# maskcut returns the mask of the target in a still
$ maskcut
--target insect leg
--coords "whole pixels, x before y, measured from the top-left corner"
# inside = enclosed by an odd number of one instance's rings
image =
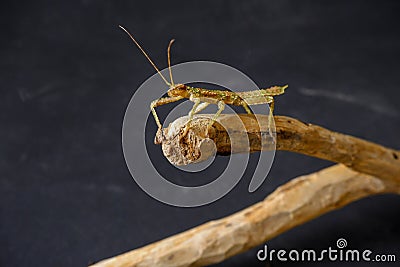
[[[190,100],[194,102],[194,104],[190,112],[189,113],[189,121],[187,122],[190,122],[193,118],[193,117],[196,112],[197,107],[199,106],[201,102],[200,98],[191,98]]]
[[[270,108],[272,114],[274,110],[274,98],[272,98],[272,100],[270,104]]]
[[[253,113],[250,109],[248,105],[248,104],[243,101],[242,105],[245,110],[248,114],[253,114]]]
[[[200,104],[194,112],[194,114],[196,114],[201,111],[205,109],[210,103],[206,102],[204,102]]]
[[[211,127],[222,112],[223,111],[225,107],[225,103],[223,101],[219,101],[217,105],[218,105],[218,110],[214,115],[211,122],[209,124],[207,128]]]
[[[273,136],[271,130],[272,132],[272,121],[274,120],[273,116],[274,106],[274,100],[272,97],[272,101],[270,103],[270,109],[268,119],[268,129],[271,136],[272,138]]]
[[[190,124],[192,120],[194,115],[196,112],[198,106],[199,106],[201,102],[200,98],[190,97],[190,100],[194,102],[194,104],[188,115],[189,115],[189,118],[187,122],[186,123],[184,130],[183,136],[185,136],[187,133],[190,127]]]
[[[150,107],[151,110],[155,120],[159,128],[162,128],[162,124],[160,122],[157,114],[155,110],[155,106],[156,107],[166,104],[178,101],[179,100],[183,99],[184,98],[180,96],[176,96],[174,97],[166,97],[155,100],[151,102]]]

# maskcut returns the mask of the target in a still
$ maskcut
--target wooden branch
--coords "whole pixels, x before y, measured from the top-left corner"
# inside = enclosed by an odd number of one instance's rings
[[[277,149],[287,150],[342,163],[354,170],[352,170],[340,164],[327,168],[315,173],[299,177],[278,188],[263,201],[225,218],[209,222],[179,234],[146,246],[100,262],[91,267],[176,266],[201,266],[216,263],[260,244],[292,228],[328,212],[339,208],[364,197],[384,193],[400,193],[400,175],[399,152],[364,140],[330,131],[321,127],[301,122],[292,118],[275,116],[277,133]],[[208,117],[204,118],[198,117],[193,120],[188,131],[184,128],[187,118],[178,119],[162,132],[157,132],[156,143],[161,143],[164,154],[172,163],[185,164],[205,159],[215,151],[221,154],[259,151],[273,147],[266,125],[259,125],[252,115],[240,115],[240,121],[234,115],[222,115],[217,123],[207,132]],[[268,121],[266,117],[257,115],[261,122]],[[239,141],[231,148],[231,140]],[[250,150],[247,144],[245,139],[250,141]],[[246,129],[241,126],[242,122]]]
[[[91,266],[96,267],[172,266],[202,266],[220,262],[232,256],[259,245],[288,230],[321,215],[344,206],[363,197],[385,193],[399,193],[398,188],[393,187],[391,183],[387,184],[385,180],[356,172],[342,165],[335,165],[315,173],[299,177],[278,188],[263,201],[249,207],[232,215],[219,220],[212,221],[176,235],[146,246],[100,262]]]
[[[268,119],[267,115],[258,115],[238,114],[224,114],[219,117],[218,122],[211,127],[206,135],[208,124],[212,115],[202,115],[193,119],[187,132],[184,131],[187,117],[182,117],[171,123],[169,127],[157,133],[155,143],[161,143],[164,155],[174,164],[178,165],[187,164],[204,160],[213,155],[215,151],[219,154],[225,155],[230,153],[251,152],[271,149],[272,145],[267,123]],[[400,170],[400,152],[365,140],[331,131],[316,125],[302,122],[293,118],[282,116],[275,116],[276,134],[277,140],[276,149],[300,153],[343,164],[357,171],[386,179],[396,184]],[[234,148],[231,152],[231,143],[229,134],[235,138]],[[262,145],[262,141],[267,145]]]

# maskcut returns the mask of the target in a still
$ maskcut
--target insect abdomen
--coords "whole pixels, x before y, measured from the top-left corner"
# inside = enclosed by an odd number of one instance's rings
[[[241,92],[237,93],[248,105],[252,105],[263,104],[272,103],[273,101],[273,96],[275,96],[283,94],[285,89],[288,87],[286,86],[274,86],[269,88],[245,92]]]
[[[284,93],[286,88],[289,86],[287,85],[283,86],[275,86],[265,89],[261,89],[262,94],[268,96],[275,96],[280,95]]]

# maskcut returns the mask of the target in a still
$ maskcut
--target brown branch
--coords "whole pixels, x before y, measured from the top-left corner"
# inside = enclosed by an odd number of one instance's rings
[[[202,266],[220,262],[232,256],[245,251],[266,241],[296,226],[300,225],[321,215],[344,206],[363,197],[384,193],[398,192],[396,188],[386,184],[384,180],[365,174],[353,171],[342,165],[335,165],[315,173],[296,178],[277,189],[264,200],[237,213],[219,220],[211,221],[202,225],[168,238],[146,246],[97,263],[91,267],[123,267],[146,266]]]
[[[282,116],[275,116],[276,134],[277,140],[276,149],[295,152],[343,164],[357,171],[389,180],[397,180],[400,172],[400,151],[395,150],[351,136],[331,131],[316,125],[302,122],[293,118]],[[214,142],[218,154],[224,154],[248,152],[248,138],[250,146],[250,152],[272,149],[270,145],[261,145],[262,138],[268,142],[269,133],[267,125],[268,117],[264,115],[257,115],[260,126],[257,122],[256,117],[252,115],[242,114],[238,116],[233,114],[224,114],[219,117],[218,122],[213,125],[206,137],[207,127],[211,115],[201,115],[192,121],[188,132],[184,133],[186,117],[179,118],[163,131],[163,135],[158,131],[155,143],[161,143],[164,154],[173,164],[181,165],[204,160],[213,154]],[[229,134],[236,137],[234,150],[232,152]],[[240,142],[240,138],[247,139]]]
[[[278,188],[263,201],[225,218],[207,223],[163,240],[109,259],[97,263],[91,267],[175,266],[201,266],[216,263],[260,244],[292,228],[328,212],[339,208],[364,197],[384,193],[400,193],[400,177],[398,157],[399,152],[353,137],[333,132],[315,125],[307,124],[288,117],[276,117],[277,139],[277,149],[287,150],[342,163],[354,169],[354,171],[342,165],[336,165],[312,174],[299,177]],[[220,116],[220,123],[226,125],[228,129],[223,129],[220,124],[215,124],[206,136],[206,128],[209,118],[197,118],[192,122],[189,132],[184,132],[185,119],[180,118],[157,135],[157,141],[162,143],[164,153],[170,161],[181,164],[203,159],[213,153],[213,141],[215,141],[217,153],[227,154],[231,150],[229,134],[238,134],[240,139],[243,134],[239,122],[230,115]],[[251,151],[258,151],[264,149],[271,149],[270,145],[261,145],[261,138],[268,140],[269,135],[264,125],[258,126],[253,116],[243,115],[239,116],[245,125],[245,135],[250,139]],[[248,148],[239,142],[232,152],[245,152]]]

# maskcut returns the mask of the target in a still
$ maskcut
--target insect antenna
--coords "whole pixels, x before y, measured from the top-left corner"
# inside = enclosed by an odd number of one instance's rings
[[[176,40],[172,39],[169,44],[168,47],[167,51],[168,63],[169,73],[170,77],[171,85],[174,86],[174,82],[173,80],[171,66],[170,53],[171,47],[173,43]]]
[[[124,26],[119,25],[119,26],[122,30],[126,32],[131,39],[141,51],[143,53],[150,63],[161,77],[168,86],[171,86],[171,82],[170,84],[166,79],[161,73],[155,64],[144,50],[131,34],[130,34],[128,30],[123,27]]]

